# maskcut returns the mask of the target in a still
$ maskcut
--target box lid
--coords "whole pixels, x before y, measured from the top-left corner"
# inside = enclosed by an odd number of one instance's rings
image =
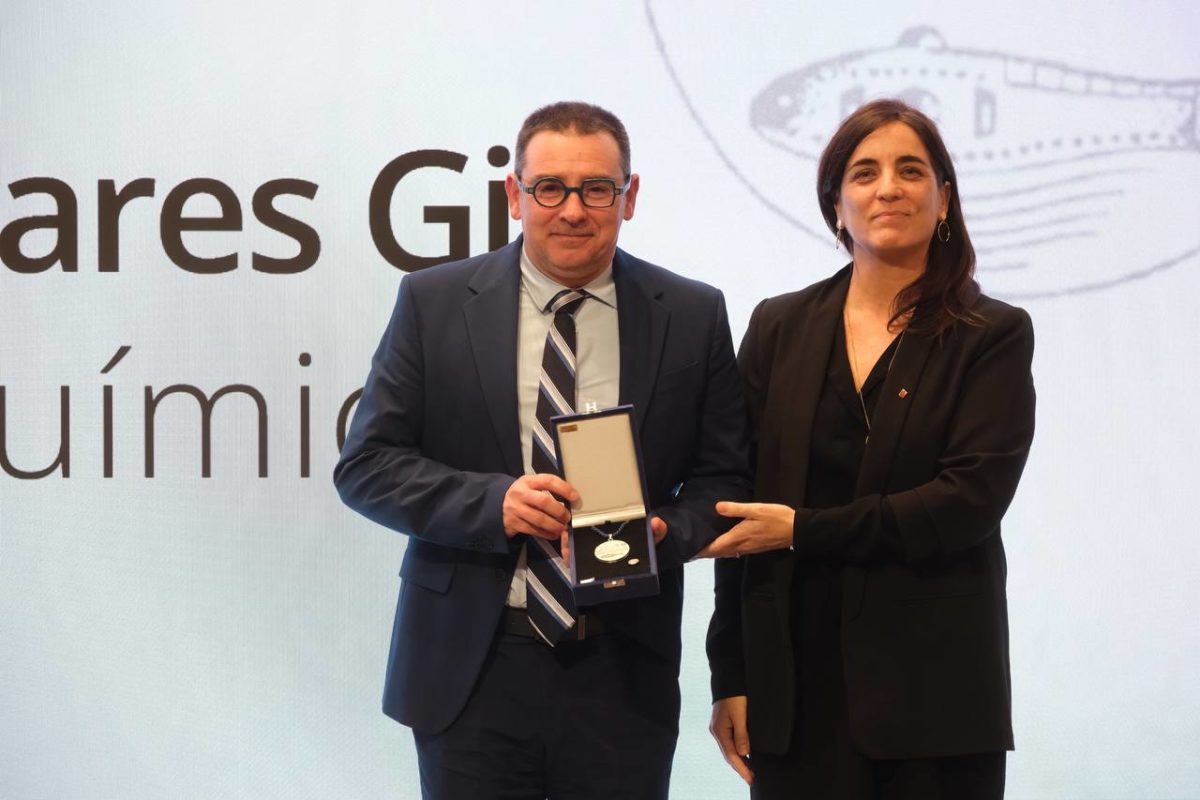
[[[635,442],[631,407],[625,406],[594,414],[559,417],[553,420],[562,476],[580,493],[580,500],[573,507],[573,526],[578,528],[645,517],[646,513],[640,464]]]

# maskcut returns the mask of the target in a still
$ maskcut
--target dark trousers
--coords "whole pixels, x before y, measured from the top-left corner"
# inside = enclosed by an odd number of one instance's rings
[[[565,642],[552,649],[536,638],[499,634],[465,709],[446,731],[433,735],[414,732],[424,800],[581,800],[585,798],[666,800],[678,727],[679,699],[676,667],[636,643],[612,633],[579,642]]]
[[[796,754],[774,755],[758,754],[752,758],[755,782],[750,795],[757,800],[800,800],[810,798],[837,798],[841,800],[1003,800],[1005,782],[1006,753],[1000,752],[937,758],[898,760],[870,760],[862,756],[844,758],[816,769],[807,768]]]

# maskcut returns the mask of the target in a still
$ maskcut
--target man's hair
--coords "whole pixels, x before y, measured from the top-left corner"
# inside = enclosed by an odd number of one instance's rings
[[[529,142],[535,134],[542,131],[573,132],[584,135],[605,132],[613,136],[619,148],[622,172],[625,180],[631,177],[630,158],[630,143],[626,129],[618,117],[608,110],[592,104],[574,101],[562,101],[539,108],[528,116],[519,130],[516,143],[515,171],[518,178],[523,179],[526,149]]]

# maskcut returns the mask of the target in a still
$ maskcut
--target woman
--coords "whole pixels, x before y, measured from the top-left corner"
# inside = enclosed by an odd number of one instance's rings
[[[716,606],[707,641],[715,701],[711,729],[728,761],[762,798],[1002,798],[1006,751],[1012,748],[1004,553],[999,523],[1016,490],[1034,432],[1033,328],[1026,312],[982,295],[974,278],[974,253],[961,214],[955,171],[933,121],[900,101],[882,100],[863,106],[840,125],[818,166],[818,193],[823,216],[854,262],[827,280],[759,304],[752,317],[738,357],[756,440],[756,504],[719,503],[725,516],[745,518],[706,549],[717,561]]]

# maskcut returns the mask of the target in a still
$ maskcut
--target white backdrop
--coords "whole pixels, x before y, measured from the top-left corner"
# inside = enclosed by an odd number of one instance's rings
[[[488,184],[506,173],[486,159],[492,145],[510,146],[522,117],[539,104],[581,98],[614,109],[628,125],[643,189],[621,242],[629,251],[725,289],[737,341],[757,299],[812,283],[842,263],[816,212],[812,153],[848,108],[879,93],[902,94],[937,115],[954,152],[985,291],[1026,306],[1037,327],[1038,434],[1022,487],[1006,519],[1017,747],[1009,762],[1010,798],[1200,798],[1200,637],[1194,492],[1199,343],[1193,322],[1200,277],[1199,7],[1189,0],[1053,7],[1043,2],[861,4],[834,12],[827,4],[760,2],[752,11],[698,2],[472,3],[176,2],[5,0],[0,18],[0,225],[26,260],[54,253],[43,269],[21,265],[6,246],[0,274],[0,386],[4,387],[4,470],[0,472],[0,799],[416,797],[417,784],[409,734],[377,710],[404,539],[341,508],[330,482],[340,406],[361,383],[402,273],[379,253],[368,222],[372,186],[387,163],[407,152],[435,148],[467,156],[462,172],[429,167],[404,177],[390,199],[390,219],[400,244],[420,256],[448,253],[447,225],[422,222],[424,205],[470,208],[469,251],[488,249]],[[745,796],[705,732],[709,703],[702,643],[712,592],[709,566],[689,567],[682,714],[673,796],[690,799]],[[237,255],[234,270],[201,275],[175,265],[159,222],[171,189],[194,177],[221,180],[241,210],[241,225],[181,234],[194,256]],[[166,395],[153,416],[153,477],[147,477],[147,396],[176,385],[249,388],[221,399],[212,415],[211,477],[202,477],[200,415],[191,397]],[[320,237],[316,260],[251,201],[261,185],[284,177],[314,183],[315,195],[283,194],[274,205]],[[115,252],[101,211],[104,180],[120,188],[142,177],[155,183],[122,210]],[[76,216],[42,190],[18,196],[27,178],[56,178],[77,200]],[[291,275],[254,270],[254,253],[311,265]],[[260,473],[254,390],[265,408],[266,477]],[[186,215],[218,215],[216,199],[187,200]],[[75,270],[60,258],[73,230],[78,237]],[[21,225],[62,226],[18,236]]]

